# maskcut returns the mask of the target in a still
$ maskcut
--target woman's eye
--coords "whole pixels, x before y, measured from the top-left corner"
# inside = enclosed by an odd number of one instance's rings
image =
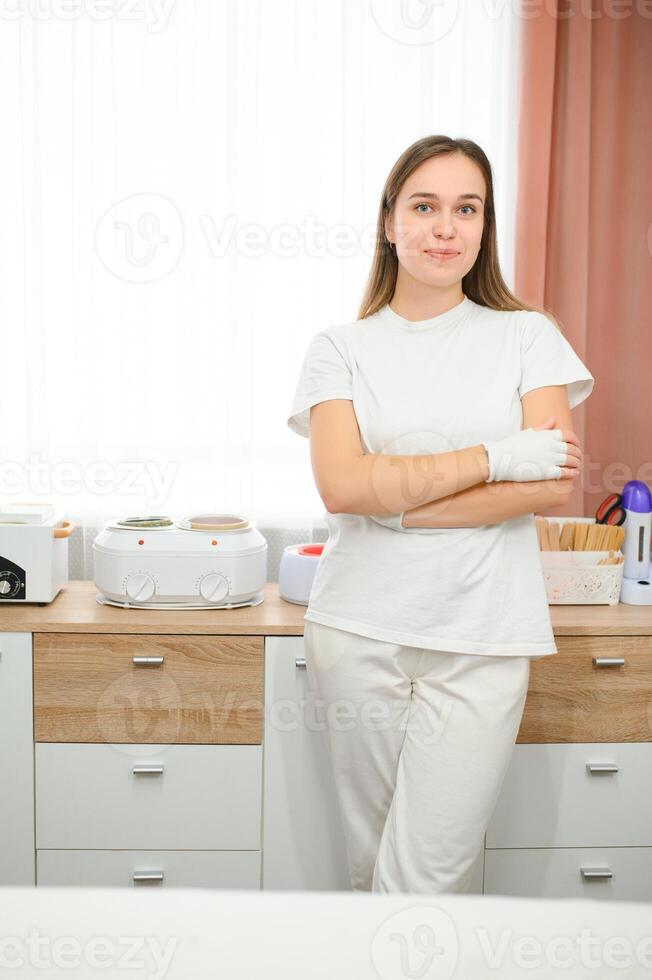
[[[461,207],[460,210],[469,209],[472,213],[476,213],[476,209],[473,206],[467,205]],[[423,202],[415,207],[418,209],[423,207],[428,208],[431,206]],[[421,211],[420,213],[426,213]]]

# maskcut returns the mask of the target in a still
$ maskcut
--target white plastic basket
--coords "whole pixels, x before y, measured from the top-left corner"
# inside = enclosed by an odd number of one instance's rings
[[[545,585],[549,604],[606,604],[613,605],[619,602],[625,563],[604,565],[597,564],[601,559],[609,556],[609,550],[603,551],[540,551]],[[563,525],[566,521],[593,524],[596,518],[574,517],[545,518]],[[621,555],[621,551],[617,549],[616,554]]]

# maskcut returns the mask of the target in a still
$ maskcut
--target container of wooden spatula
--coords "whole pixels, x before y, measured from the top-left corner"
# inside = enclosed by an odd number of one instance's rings
[[[624,527],[597,523],[593,517],[570,517],[548,518],[535,514],[535,523],[548,599],[550,604],[618,604],[624,569],[624,555],[620,549],[624,539]]]

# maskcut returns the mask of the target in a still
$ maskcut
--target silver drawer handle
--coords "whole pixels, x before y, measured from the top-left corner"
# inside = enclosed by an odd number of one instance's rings
[[[295,664],[297,668],[306,668],[306,658],[304,657],[298,657],[296,658],[295,659]]]
[[[609,879],[613,877],[612,871],[608,868],[581,868],[582,877],[586,880],[594,880]]]
[[[161,871],[157,872],[139,872],[133,873],[133,882],[163,882],[164,878],[164,873]]]
[[[610,763],[586,763],[587,768],[590,773],[611,773],[620,771],[618,765]]]
[[[158,766],[137,765],[133,767],[133,775],[158,775],[163,774],[164,768],[162,765]]]
[[[625,664],[625,657],[602,657],[598,656],[592,658],[594,665],[599,667],[604,666],[616,666]]]
[[[164,656],[133,656],[132,659],[133,664],[137,666],[158,666],[164,664]]]

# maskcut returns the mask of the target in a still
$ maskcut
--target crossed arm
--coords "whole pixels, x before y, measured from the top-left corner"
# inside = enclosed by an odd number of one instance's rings
[[[463,490],[404,512],[403,523],[404,528],[448,528],[471,527],[497,523],[529,513],[537,513],[543,510],[564,505],[568,500],[576,481],[569,478],[560,480],[514,482],[480,483]],[[537,388],[525,394],[521,400],[523,416],[522,429],[542,424],[551,416],[555,416],[555,427],[564,430],[572,429],[571,414],[565,385]]]

